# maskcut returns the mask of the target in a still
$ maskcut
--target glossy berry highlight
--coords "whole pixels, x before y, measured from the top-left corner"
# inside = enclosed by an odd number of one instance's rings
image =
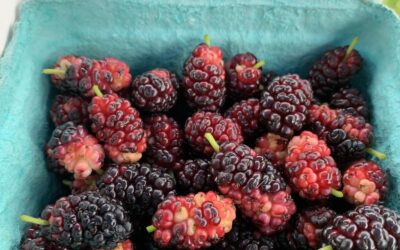
[[[102,92],[107,94],[112,93],[116,93],[130,86],[132,77],[128,65],[118,59],[109,57],[102,60],[91,59],[83,56],[79,57],[69,55],[71,56],[64,56],[59,59],[52,69],[47,69],[43,70],[43,74],[50,74],[52,82],[54,86],[64,92],[72,92],[83,96],[90,97],[96,96],[93,90],[93,85],[97,85]]]
[[[205,42],[200,44],[193,50],[191,55],[187,59],[184,65],[182,86],[187,104],[195,110],[210,111],[214,112],[219,110],[223,104],[226,97],[225,74],[222,50],[216,46],[210,46],[210,40],[208,34],[205,37]]]
[[[131,99],[133,104],[137,107],[146,111],[151,112],[165,112],[171,109],[174,105],[176,101],[178,96],[178,91],[179,85],[175,75],[171,73],[165,69],[154,69],[137,76],[136,76],[131,85]]]
[[[76,179],[84,179],[90,176],[93,171],[98,171],[102,168],[105,155],[103,148],[95,137],[89,134],[87,130],[81,125],[75,126],[72,121],[59,126],[54,130],[45,150],[47,156],[49,169],[62,174],[67,173],[72,173]]]
[[[316,61],[312,66],[309,72],[309,78],[315,95],[322,100],[326,100],[331,95],[342,87],[346,86],[354,75],[360,70],[363,60],[359,52],[354,47],[358,42],[358,38],[356,37],[349,46],[339,47],[329,50],[323,54],[321,58]]]
[[[236,209],[231,199],[220,196],[211,191],[206,193],[201,192],[196,194],[190,194],[187,196],[171,196],[160,204],[157,211],[153,217],[153,225],[148,227],[148,231],[154,231],[154,239],[161,247],[172,247],[188,249],[199,249],[208,247],[215,243],[231,230],[233,221],[236,217]]]
[[[229,95],[236,98],[248,98],[252,97],[260,91],[260,85],[262,81],[262,66],[264,63],[264,61],[258,61],[255,55],[249,52],[237,54],[228,60],[225,66],[225,70],[227,75],[227,87]]]
[[[241,143],[243,139],[240,126],[236,122],[229,118],[225,118],[221,115],[216,113],[206,112],[197,112],[187,119],[185,126],[185,137],[189,144],[192,148],[206,156],[210,156],[213,154],[214,150],[204,136],[207,133],[211,133],[216,142],[220,144],[227,141]]]
[[[67,122],[72,122],[76,125],[80,125],[87,126],[89,123],[89,119],[88,108],[89,102],[86,100],[78,96],[57,95],[54,100],[49,112],[51,120],[52,120],[55,126],[59,126]]]
[[[341,188],[341,174],[334,160],[331,156],[330,150],[326,143],[322,140],[318,139],[318,136],[308,131],[304,131],[298,136],[293,137],[288,146],[288,154],[286,158],[285,172],[294,190],[303,198],[311,200],[328,198],[332,194],[342,196],[342,194],[335,192],[337,189]]]
[[[292,74],[291,74],[275,78],[267,87],[262,94],[260,100],[260,105],[261,109],[260,114],[260,122],[268,131],[290,139],[296,131],[300,131],[305,123],[308,111],[308,107],[310,106],[313,96],[310,84],[307,80],[301,79],[298,75]]]
[[[370,205],[379,202],[387,191],[388,187],[387,176],[383,169],[377,164],[373,162],[364,160],[361,160],[350,165],[344,173],[343,178],[343,188],[344,198],[351,203],[358,205]]]
[[[104,142],[104,147],[109,157],[116,163],[131,163],[136,162],[141,159],[142,153],[146,150],[147,144],[147,134],[143,126],[143,122],[138,111],[133,107],[131,105],[129,101],[114,94],[110,94],[102,96],[95,96],[92,100],[89,106],[89,117],[91,121],[91,128],[101,142]]]

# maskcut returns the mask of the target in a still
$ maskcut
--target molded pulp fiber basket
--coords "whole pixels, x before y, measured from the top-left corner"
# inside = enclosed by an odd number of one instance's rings
[[[236,0],[232,1],[200,0],[196,1],[168,0],[30,0],[21,5],[13,37],[0,63],[0,250],[16,249],[25,225],[17,220],[21,213],[37,215],[46,204],[55,200],[61,187],[59,180],[46,170],[43,148],[53,128],[48,119],[48,108],[54,93],[47,77],[41,74],[41,69],[52,65],[58,57],[64,54],[75,54],[98,58],[109,56],[120,58],[130,65],[134,75],[155,67],[163,67],[180,73],[185,59],[206,33],[211,34],[211,42],[221,46],[228,57],[238,52],[251,51],[266,61],[266,69],[281,73],[296,72],[306,76],[307,70],[314,59],[327,48],[348,44],[356,34],[361,38],[358,48],[365,59],[365,67],[354,81],[370,99],[376,138],[374,148],[387,153],[389,159],[381,163],[390,171],[392,185],[387,205],[400,210],[399,189],[400,161],[400,23],[393,13],[382,6],[364,1],[350,0],[277,0],[273,1],[257,0]]]

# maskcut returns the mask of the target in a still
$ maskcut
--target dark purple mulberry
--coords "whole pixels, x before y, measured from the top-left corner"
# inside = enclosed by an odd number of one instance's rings
[[[131,85],[131,99],[133,103],[137,107],[150,112],[165,112],[173,107],[177,99],[178,94],[177,90],[179,86],[175,75],[171,73],[165,69],[154,69],[144,73],[136,77],[135,78]]]
[[[260,121],[266,128],[270,132],[289,138],[293,136],[296,131],[300,131],[305,123],[308,111],[308,107],[310,106],[313,96],[310,84],[307,80],[303,80],[298,75],[292,74],[291,74],[275,78],[268,86],[262,94],[260,101],[261,110],[260,113]]]
[[[358,72],[362,65],[363,60],[358,51],[352,48],[348,51],[349,46],[335,48],[324,53],[322,57],[313,64],[309,73],[310,81],[315,95],[322,100],[325,100],[341,87],[343,87],[347,85],[354,74]],[[354,39],[351,46],[354,47],[355,43],[357,43],[358,39]]]

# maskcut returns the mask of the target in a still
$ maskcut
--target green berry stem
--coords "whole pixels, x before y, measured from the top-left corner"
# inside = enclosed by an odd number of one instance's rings
[[[169,175],[176,181],[175,175],[173,171],[170,169],[168,172]]]
[[[94,170],[96,174],[100,176],[104,174],[104,170],[100,169],[96,169],[98,170]],[[97,95],[97,92],[96,95],[101,97],[104,95],[99,96],[101,95]]]
[[[343,196],[343,192],[340,191],[333,188],[331,188],[331,194],[336,197],[339,198],[343,198],[344,194]]]
[[[94,180],[89,180],[85,179],[84,182],[85,184],[93,188],[96,188],[96,181]]]
[[[214,150],[214,151],[218,153],[220,150],[220,148],[217,142],[211,133],[207,132],[204,135],[205,138],[209,143]]]
[[[208,45],[209,46],[211,46],[211,43],[209,34],[206,34],[204,37],[204,43]]]
[[[265,63],[265,61],[263,60],[261,60],[258,62],[254,65],[253,64],[253,68],[258,69],[262,67]]]
[[[146,231],[149,233],[154,233],[152,232],[156,231],[157,228],[153,225],[148,226],[146,227]]]
[[[44,74],[49,75],[53,75],[64,76],[65,74],[65,70],[60,69],[46,68],[47,69],[43,69],[42,72]]]
[[[85,184],[90,185],[94,184],[95,182],[95,180],[89,179],[91,180],[85,179],[84,182]]]
[[[31,216],[25,215],[21,215],[19,218],[21,221],[34,224],[41,225],[49,225],[49,222],[46,220],[40,218],[36,218]]]
[[[65,186],[72,187],[72,181],[68,180],[62,180],[62,182]]]
[[[97,85],[94,85],[92,88],[96,95],[97,96],[99,97],[103,97],[103,94]]]
[[[347,60],[349,57],[351,53],[352,52],[359,41],[359,39],[357,35],[352,41],[348,48],[347,48],[345,56],[343,60],[343,61],[347,61]]]
[[[333,250],[332,246],[330,245],[326,245],[328,246],[325,246],[319,249],[320,250]]]
[[[379,159],[380,160],[386,160],[387,158],[386,154],[383,153],[376,150],[372,148],[368,148],[367,147],[366,152],[375,157]]]

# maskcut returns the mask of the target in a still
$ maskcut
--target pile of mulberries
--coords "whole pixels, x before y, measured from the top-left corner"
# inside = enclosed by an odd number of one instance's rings
[[[71,55],[63,56],[50,68],[43,70],[58,91],[49,111],[49,116],[54,128],[44,148],[48,168],[70,191],[47,205],[39,216],[21,215],[20,219],[28,224],[20,242],[20,250],[131,250],[189,249],[256,250],[288,249],[359,250],[371,249],[383,250],[400,248],[400,214],[384,206],[385,198],[390,191],[392,178],[382,161],[387,157],[374,148],[374,131],[370,120],[373,116],[363,92],[352,86],[353,76],[362,69],[363,61],[360,52],[355,49],[357,38],[348,46],[333,48],[322,54],[310,68],[308,78],[294,73],[275,75],[257,53],[249,52],[228,55],[225,64],[223,50],[215,44],[211,45],[210,38],[207,34],[203,42],[196,46],[184,62],[182,72],[175,72],[162,68],[149,69],[134,76],[126,63],[111,57],[101,60]]]

